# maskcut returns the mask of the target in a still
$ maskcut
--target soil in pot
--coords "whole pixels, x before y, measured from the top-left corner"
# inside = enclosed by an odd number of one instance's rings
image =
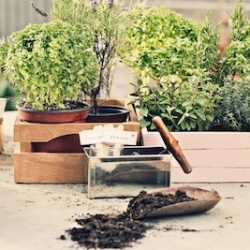
[[[185,194],[185,192],[177,191],[175,195],[171,194],[161,194],[157,193],[153,194],[149,194],[142,190],[139,195],[130,200],[126,211],[116,216],[112,215],[99,214],[91,215],[81,219],[76,219],[76,221],[79,226],[65,231],[70,235],[71,240],[76,241],[80,246],[84,246],[88,249],[95,249],[112,248],[121,249],[127,247],[131,247],[133,243],[142,238],[145,237],[147,230],[152,229],[153,225],[144,220],[136,220],[135,218],[138,213],[146,213],[151,210],[175,203],[187,201],[193,199]],[[63,234],[59,239],[67,239]]]
[[[98,114],[94,114],[93,109],[90,109],[89,112],[86,122],[91,123],[116,123],[125,122],[127,119],[129,112],[129,111],[127,108],[119,106],[111,105],[104,105],[99,107],[98,108]]]
[[[55,107],[50,107],[50,109],[47,109],[43,111],[37,110],[32,110],[31,105],[22,103],[22,102],[17,105],[18,112],[19,118],[20,120],[29,122],[38,123],[68,123],[85,122],[88,115],[89,110],[89,106],[87,103],[78,101],[65,101],[65,103],[70,108],[63,110],[59,110]]]

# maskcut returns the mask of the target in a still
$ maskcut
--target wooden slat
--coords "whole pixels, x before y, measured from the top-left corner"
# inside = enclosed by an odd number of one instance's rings
[[[173,158],[172,162],[171,177],[172,182],[250,182],[250,132],[172,132],[173,136],[175,137],[183,151],[183,152],[193,169],[190,174],[185,174],[177,161]],[[142,133],[144,145],[149,146],[165,146],[158,132],[148,132],[143,128]]]
[[[87,175],[88,171],[87,162],[87,156],[83,153],[73,153],[69,154],[55,153],[24,153],[16,151],[13,158],[14,162],[14,181],[17,183],[87,183]]]
[[[179,143],[182,149],[237,149],[241,148],[243,149],[250,148],[250,132],[172,132],[173,135]],[[144,145],[151,146],[149,145],[156,146],[161,146],[165,145],[162,140],[161,135],[157,132],[149,132],[143,128],[142,133],[143,137]]]
[[[235,183],[250,182],[250,168],[212,168],[208,167],[210,168],[194,168],[192,172],[190,174],[186,174],[179,168],[172,168],[171,173],[171,183],[211,183]]]
[[[19,150],[22,152],[32,152],[32,146],[30,142],[21,142],[17,144],[19,146]]]
[[[83,130],[89,130],[94,129],[92,128],[98,124],[95,123],[77,123],[71,124],[73,123],[53,124],[45,124],[31,123],[23,122],[18,119],[15,123],[14,132],[14,142],[46,142],[58,137],[70,134],[77,134]],[[140,128],[138,122],[124,122],[123,125],[125,131],[138,131],[139,133]],[[114,127],[118,126],[120,124],[114,124]]]
[[[192,167],[201,168],[205,167],[206,168],[246,168],[250,167],[250,149],[233,149],[229,150],[183,150],[183,152]],[[175,167],[179,167],[179,165],[175,159],[173,159],[172,162],[172,166]],[[249,178],[250,180],[250,175]]]
[[[250,149],[250,132],[173,132],[173,134],[183,149],[239,149],[246,149],[246,148]]]

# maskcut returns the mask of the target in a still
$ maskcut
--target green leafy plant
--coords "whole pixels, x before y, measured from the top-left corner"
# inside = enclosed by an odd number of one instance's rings
[[[221,99],[218,103],[218,106],[216,112],[217,120],[221,123],[224,130],[243,131],[250,131],[249,121],[250,113],[250,105],[249,101],[250,87],[249,83],[250,81],[250,29],[250,22],[245,18],[241,0],[237,0],[235,9],[231,17],[232,23],[232,29],[230,37],[230,42],[223,53],[219,62],[220,66],[218,72],[216,72],[221,88],[220,93]]]
[[[231,83],[227,81],[221,89],[220,93],[221,99],[218,111],[218,117],[217,115],[218,120],[222,123],[222,129],[228,131],[250,131],[250,86],[248,82],[238,82],[236,86],[232,87]]]
[[[92,88],[82,86],[82,90],[91,100],[93,107],[93,113],[97,114],[100,103],[100,95],[109,96],[110,90],[113,82],[113,75],[117,58],[117,51],[118,47],[122,41],[126,22],[125,21],[126,13],[122,8],[121,4],[117,1],[109,0],[101,0],[97,1],[81,0],[76,1],[68,0],[63,1],[59,0],[53,0],[53,6],[50,18],[53,20],[61,20],[72,25],[77,25],[84,30],[86,29],[93,33],[94,38],[92,47],[95,53],[98,64],[98,76]]]
[[[14,89],[23,94],[25,98],[24,104],[32,104],[32,108],[39,110],[61,109],[70,108],[65,106],[65,100],[79,99],[80,90],[83,88],[92,88],[97,77],[98,69],[96,59],[92,47],[93,38],[91,33],[87,32],[83,33],[77,26],[73,26],[59,21],[52,21],[47,23],[30,25],[23,29],[14,33],[8,38],[7,42],[2,44],[0,47],[4,53],[0,57],[4,58],[2,67],[5,75],[10,82]],[[8,49],[6,54],[6,44]]]
[[[234,85],[234,78],[238,76],[242,78],[250,74],[250,69],[249,65],[250,55],[249,41],[250,31],[250,22],[244,16],[244,12],[242,6],[242,0],[237,0],[236,6],[234,11],[231,17],[232,23],[230,38],[230,43],[226,48],[221,58],[220,62],[221,66],[220,71],[220,76],[221,78],[220,83],[221,87],[225,81],[228,82],[229,78],[231,81]]]
[[[126,37],[122,46],[119,54],[125,64],[132,68],[135,75],[141,80],[138,93],[140,102],[139,107],[142,115],[141,126],[150,126],[150,130],[155,128],[151,121],[152,117],[156,115],[160,116],[171,131],[194,130],[208,130],[214,118],[214,112],[216,104],[218,85],[213,82],[213,67],[217,60],[217,33],[213,31],[207,15],[206,21],[202,24],[190,20],[173,11],[169,10],[164,7],[153,7],[146,9],[138,6],[129,16],[131,22],[126,31]],[[149,84],[150,78],[155,83],[153,89]]]

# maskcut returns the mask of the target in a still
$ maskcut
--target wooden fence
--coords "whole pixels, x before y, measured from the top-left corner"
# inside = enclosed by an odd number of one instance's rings
[[[40,15],[34,11],[30,4],[31,0],[0,0],[0,37],[9,35],[15,31],[23,28],[30,23],[41,23],[46,21],[46,18]],[[40,8],[49,11],[51,6],[51,0],[35,0],[36,5]]]
[[[180,13],[187,17],[200,20],[203,20],[205,16],[203,10],[209,9],[212,11],[211,18],[215,23],[222,19],[226,15],[232,11],[235,6],[236,0],[147,0],[147,5],[149,6],[154,5],[158,6],[163,5]],[[24,28],[27,24],[32,23],[40,23],[46,21],[46,18],[43,17],[36,13],[30,5],[31,0],[0,0],[0,36],[7,36],[17,30]],[[51,9],[51,0],[33,0],[36,5],[47,12]],[[243,0],[244,9],[245,9],[247,16],[249,16],[250,6],[250,0]],[[127,5],[138,2],[137,0],[120,0]]]

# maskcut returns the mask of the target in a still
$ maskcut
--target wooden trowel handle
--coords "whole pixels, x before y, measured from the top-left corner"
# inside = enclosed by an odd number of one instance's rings
[[[187,160],[180,147],[177,140],[176,140],[165,125],[162,120],[161,117],[157,116],[154,116],[152,120],[153,124],[154,124],[161,135],[162,138],[167,148],[173,155],[180,165],[185,173],[190,173],[192,170],[192,168]]]

